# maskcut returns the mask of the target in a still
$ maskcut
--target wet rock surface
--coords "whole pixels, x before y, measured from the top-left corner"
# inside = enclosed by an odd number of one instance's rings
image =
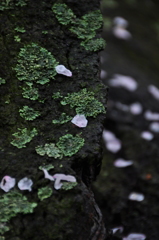
[[[5,176],[2,185],[6,186],[6,181],[16,179],[15,187],[9,189],[9,193],[4,193],[3,189],[0,189],[0,206],[1,210],[0,223],[0,229],[1,239],[12,240],[44,239],[69,240],[73,239],[86,240],[104,239],[106,235],[101,213],[94,199],[90,184],[99,172],[102,158],[101,138],[105,114],[107,90],[99,78],[99,59],[98,50],[87,50],[80,44],[82,40],[70,31],[71,24],[80,23],[82,16],[94,10],[99,19],[99,25],[95,25],[92,35],[96,38],[100,37],[102,20],[99,10],[99,1],[60,1],[60,4],[67,4],[69,11],[65,5],[58,5],[59,12],[64,11],[61,17],[67,18],[70,12],[71,22],[66,26],[59,23],[52,7],[57,1],[2,0],[0,4],[0,16],[1,30],[0,41],[1,55],[0,62],[1,66],[0,73],[0,159],[0,175],[1,179]],[[76,185],[63,184],[60,190],[56,190],[51,178],[46,180],[41,169],[49,166],[49,175],[63,174],[70,175],[78,181]],[[86,127],[82,129],[70,122],[76,114],[83,114],[87,117],[88,123]],[[55,73],[55,68],[58,64],[63,65],[72,72],[72,77]],[[24,178],[33,181],[32,187],[25,190],[18,189],[17,183]],[[83,27],[87,27],[88,21],[86,16],[87,24],[82,20]],[[86,38],[89,31],[85,30]],[[97,45],[98,49],[101,50],[101,46]]]

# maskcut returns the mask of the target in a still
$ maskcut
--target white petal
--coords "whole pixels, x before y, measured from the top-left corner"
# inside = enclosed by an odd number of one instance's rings
[[[121,148],[121,141],[117,139],[115,139],[106,143],[106,148],[110,151],[114,153],[118,152]]]
[[[64,180],[65,181],[72,182],[76,182],[76,178],[74,177],[75,176],[62,174],[58,173],[60,174],[56,173],[58,174],[53,175],[53,177],[55,180],[54,188],[57,190],[61,188],[63,184],[62,183],[61,181]]]
[[[159,133],[159,122],[152,122],[149,126],[150,130],[154,132]]]
[[[114,87],[121,87],[125,88],[130,91],[135,91],[137,89],[138,85],[138,84],[132,77],[119,74],[115,74],[113,78],[109,80],[109,84]]]
[[[124,228],[121,226],[113,228],[112,229],[114,235],[118,230],[121,234],[122,233]]]
[[[88,121],[85,116],[86,115],[81,115],[77,114],[71,121],[72,123],[81,128],[86,127],[88,122]]]
[[[60,74],[70,77],[72,76],[72,72],[69,70],[63,65],[59,65],[55,67],[56,72],[59,74]]]
[[[123,240],[145,240],[146,238],[147,237],[143,234],[139,233],[132,233],[130,234],[126,237],[123,238]]]
[[[4,176],[0,184],[0,188],[2,189],[6,192],[7,192],[12,188],[14,187],[16,182],[15,178],[13,178],[9,176]]]
[[[33,184],[33,181],[30,179],[26,177],[22,179],[18,182],[18,186],[20,190],[27,190],[31,191],[32,189],[31,188]]]
[[[104,142],[105,141],[110,141],[115,139],[116,138],[114,134],[114,133],[111,132],[107,130],[103,130],[103,134],[102,134]]]
[[[130,32],[125,29],[125,28],[118,26],[117,26],[113,28],[113,32],[114,36],[120,39],[127,40],[131,38],[132,37]]]
[[[130,194],[128,197],[129,200],[135,201],[139,201],[139,202],[144,200],[144,195],[140,193],[133,192],[131,193]]]
[[[156,86],[152,85],[149,85],[148,88],[148,90],[152,95],[155,99],[159,100],[159,90]]]
[[[136,103],[131,104],[130,107],[130,112],[135,115],[141,114],[141,113],[143,109],[141,104],[136,102]]]
[[[133,161],[129,160],[125,160],[120,158],[121,159],[117,159],[114,163],[114,166],[120,168],[128,167],[129,166],[133,164]]]
[[[128,25],[128,21],[125,19],[121,17],[118,16],[113,19],[113,23],[118,26],[120,26],[124,28],[126,28]]]
[[[149,110],[147,110],[144,115],[145,119],[147,120],[154,121],[158,121],[159,119],[159,113],[153,112],[152,112]]]
[[[52,181],[54,181],[54,180],[53,176],[50,175],[47,170],[43,168],[44,169],[42,169],[44,173],[44,177]]]
[[[144,139],[149,141],[153,139],[154,135],[150,132],[148,131],[144,131],[141,133],[141,137]]]

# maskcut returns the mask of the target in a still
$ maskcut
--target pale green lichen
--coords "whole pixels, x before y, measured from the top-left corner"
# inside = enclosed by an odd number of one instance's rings
[[[40,166],[39,167],[40,170],[45,169],[48,171],[51,169],[54,169],[54,166],[51,164],[42,164],[44,165]]]
[[[23,89],[22,96],[25,98],[32,100],[37,100],[39,97],[38,89],[31,86],[29,86],[21,88]]]
[[[30,83],[31,83],[35,82],[43,85],[44,84],[48,82],[52,79],[54,79],[54,76],[57,74],[55,68],[58,64],[58,63],[51,53],[46,49],[34,43],[31,44],[26,46],[20,50],[17,62],[18,62],[15,68],[16,73],[18,80],[23,81],[25,81],[26,84],[30,86],[29,82]]]
[[[52,8],[53,12],[56,14],[56,18],[57,18],[60,24],[67,25],[71,23],[76,17],[72,11],[72,10],[68,8],[66,4],[56,3],[55,3]]]
[[[53,192],[52,188],[51,188],[47,186],[45,187],[39,188],[38,191],[38,196],[41,201],[45,199],[50,197],[51,196]]]
[[[76,20],[72,26],[71,25],[70,31],[77,35],[79,37],[77,38],[88,40],[94,38],[96,34],[96,30],[100,28],[102,26],[103,20],[101,12],[98,10],[91,12],[81,17],[83,18]],[[95,22],[94,20],[95,18]]]
[[[103,49],[103,44],[104,40],[98,41],[100,40],[92,40],[89,44],[89,40],[93,39],[96,35],[96,31],[102,27],[103,22],[103,18],[101,13],[100,10],[96,10],[84,15],[80,18],[77,18],[74,14],[71,9],[70,10],[66,4],[64,4],[57,3],[53,5],[52,9],[55,14],[55,15],[59,22],[63,25],[67,25],[69,26],[69,30],[73,33],[79,38],[85,40],[80,44],[88,51],[97,51]],[[94,43],[94,48],[93,45],[93,41]]]
[[[67,115],[66,113],[62,113],[59,118],[59,119],[52,120],[52,123],[55,124],[63,124],[71,120],[72,118],[72,117]]]
[[[98,50],[104,49],[106,44],[104,39],[100,38],[96,39],[92,39],[87,41],[83,41],[79,44],[82,46],[87,50],[90,51],[95,51],[93,52],[98,51],[100,51]]]
[[[22,148],[26,147],[26,143],[30,142],[34,136],[36,136],[38,133],[36,129],[36,128],[31,129],[33,130],[28,130],[27,128],[23,128],[23,129],[18,128],[19,131],[13,134],[12,134],[14,138],[11,142],[12,145],[17,147],[18,148]]]
[[[58,99],[63,97],[59,91],[57,92],[55,92],[52,96],[53,99]]]
[[[0,85],[7,83],[6,82],[6,80],[0,77]]]
[[[62,158],[63,155],[60,150],[56,147],[54,143],[47,143],[43,146],[37,146],[35,149],[37,153],[38,154],[42,156],[46,155],[45,154],[49,156],[50,157],[58,158]]]
[[[19,7],[26,6],[28,1],[29,0],[1,0],[0,6],[0,10],[3,10],[1,11],[9,9],[13,9],[17,6],[21,6]]]
[[[82,114],[86,116],[90,116],[95,117],[99,114],[101,113],[105,113],[105,108],[102,103],[97,100],[94,96],[94,93],[89,91],[86,89],[82,89],[81,91],[69,94],[61,100],[61,104],[64,105],[65,105],[69,104],[71,108],[75,108],[77,114]]]
[[[19,42],[21,41],[21,38],[17,35],[15,36],[14,37],[14,41]]]
[[[5,232],[9,230],[9,229],[6,225],[6,224],[11,218],[16,216],[18,213],[29,214],[27,213],[32,213],[34,209],[37,205],[37,203],[33,202],[34,203],[28,202],[27,198],[20,193],[16,191],[11,191],[11,192],[3,194],[0,198],[0,210],[1,208],[0,215],[0,234],[4,234]]]
[[[24,27],[17,26],[14,30],[18,32],[23,33],[27,31],[25,30]]]
[[[66,191],[71,189],[75,187],[76,185],[77,187],[77,182],[63,182],[63,184],[61,188],[61,189],[66,190]]]
[[[24,107],[19,110],[20,116],[26,120],[32,121],[33,120],[39,116],[40,116],[40,115],[39,111],[35,111],[34,109],[27,106],[22,106]]]
[[[61,152],[62,152],[64,156],[69,156],[69,157],[73,155],[78,152],[80,148],[84,145],[84,139],[79,136],[78,135],[74,136],[70,134],[67,134],[59,138],[59,141],[57,142],[57,146]]]

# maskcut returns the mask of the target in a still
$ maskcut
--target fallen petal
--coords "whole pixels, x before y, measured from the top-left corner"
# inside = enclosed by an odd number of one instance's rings
[[[55,67],[56,72],[59,74],[60,74],[70,77],[72,76],[72,72],[69,70],[63,65],[59,65]]]
[[[83,128],[87,126],[88,121],[85,116],[86,115],[81,115],[77,114],[71,121],[72,123],[81,128]]]
[[[106,148],[110,151],[114,153],[118,152],[121,148],[121,141],[117,139],[115,139],[106,143]]]
[[[142,105],[139,103],[134,103],[130,105],[130,112],[135,115],[141,114],[143,109]]]
[[[46,178],[52,181],[54,181],[54,180],[53,176],[50,175],[46,169],[42,168],[42,170],[44,173],[44,178]]]
[[[25,190],[32,191],[31,186],[32,188],[33,183],[34,182],[30,179],[26,177],[22,179],[18,182],[18,186],[20,190]]]
[[[113,31],[114,36],[120,39],[127,40],[131,38],[132,37],[131,33],[124,28],[120,26],[115,26],[117,27],[114,27],[112,31]]]
[[[124,28],[126,28],[128,25],[128,21],[122,17],[117,16],[117,18],[116,16],[113,20],[113,23],[118,26],[120,26]]]
[[[154,132],[159,133],[159,122],[152,122],[149,126],[150,130]]]
[[[15,178],[13,178],[9,176],[4,176],[0,184],[0,188],[2,189],[6,192],[7,192],[12,188],[14,187],[16,182]]]
[[[139,201],[139,202],[144,200],[144,195],[140,193],[133,192],[131,193],[130,194],[128,197],[129,200],[135,201]]]
[[[112,229],[114,235],[116,232],[122,233],[124,228],[121,226],[113,228]]]
[[[144,115],[145,119],[147,120],[154,121],[158,121],[159,119],[159,113],[153,112],[152,112],[149,110],[147,110]]]
[[[147,237],[143,234],[139,233],[132,233],[130,234],[126,237],[123,238],[123,240],[145,240],[146,238]]]
[[[159,90],[156,86],[152,85],[149,85],[148,88],[148,90],[152,95],[155,99],[159,100]]]
[[[133,164],[133,161],[129,160],[125,160],[120,158],[121,159],[117,159],[114,163],[114,166],[120,168],[128,167],[129,166]]]
[[[109,84],[114,87],[121,87],[125,88],[130,91],[135,91],[137,89],[138,85],[138,84],[132,77],[119,74],[115,74],[113,78],[109,80]]]
[[[54,188],[57,190],[59,190],[62,186],[63,185],[61,181],[63,180],[64,181],[72,182],[76,182],[76,178],[75,177],[71,175],[60,174],[56,173],[58,174],[53,175],[54,181],[55,179]]]
[[[154,137],[154,136],[151,132],[147,131],[144,131],[141,133],[141,137],[146,140],[151,141]]]

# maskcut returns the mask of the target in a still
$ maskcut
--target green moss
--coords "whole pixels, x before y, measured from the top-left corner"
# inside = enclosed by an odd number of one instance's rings
[[[88,41],[96,36],[96,30],[100,28],[102,28],[101,27],[103,23],[103,18],[101,13],[99,10],[93,11],[83,16],[80,19],[75,16],[71,9],[68,8],[66,4],[57,4],[57,3],[53,5],[52,9],[55,14],[55,15],[59,22],[63,25],[69,25],[69,30],[73,33],[79,38],[84,40],[86,40],[80,44],[87,50],[92,51],[97,51],[101,49],[103,49],[103,44],[104,40],[95,40],[90,42],[92,43],[88,43]],[[93,42],[95,46],[93,48]]]
[[[23,108],[19,110],[20,116],[26,120],[30,120],[29,121],[33,120],[39,116],[40,116],[40,113],[39,112],[34,110],[34,109],[27,106],[23,106]]]
[[[106,44],[105,45],[105,40],[101,38],[97,38],[99,39],[93,39],[86,41],[82,41],[80,45],[84,47],[87,51],[98,51],[104,49]]]
[[[6,80],[0,77],[0,85],[7,83],[6,82]]]
[[[39,166],[39,168],[41,171],[44,167],[48,172],[50,169],[54,169],[54,166],[51,164],[45,164],[47,165],[43,164],[43,166]]]
[[[51,122],[54,124],[63,124],[71,120],[72,118],[72,117],[67,115],[66,113],[62,113],[60,117],[58,118],[60,119],[54,120]]]
[[[17,35],[15,36],[14,37],[14,41],[19,42],[21,41],[21,38]]]
[[[51,188],[47,186],[46,187],[40,188],[38,190],[38,196],[41,201],[45,199],[50,197],[51,196],[53,192],[52,188]]]
[[[37,45],[38,44],[33,43],[29,45],[28,45],[23,48],[21,48],[18,58],[16,67],[13,69],[15,69],[18,80],[27,82],[25,83],[30,86],[29,82],[30,83],[31,83],[35,82],[43,85],[44,84],[50,81],[50,79],[54,79],[54,77],[57,73],[56,74],[55,68],[58,64],[58,63],[51,53],[44,48]]]
[[[85,15],[80,19],[77,19],[74,23],[72,27],[71,25],[70,31],[77,35],[79,37],[77,38],[88,40],[88,39],[92,39],[96,34],[96,30],[100,28],[102,26],[103,20],[101,12],[98,10],[91,12]]]
[[[76,17],[72,11],[72,10],[68,8],[66,4],[55,3],[52,8],[53,12],[56,14],[56,18],[57,18],[60,24],[67,25],[71,23]]]
[[[31,86],[29,86],[21,88],[23,89],[22,96],[25,98],[32,100],[37,100],[39,97],[38,89]]]
[[[18,32],[23,33],[27,31],[23,28],[25,27],[21,27],[17,26],[14,30]]]
[[[49,156],[50,157],[58,158],[62,158],[62,154],[63,155],[60,150],[56,147],[54,143],[49,143],[51,144],[46,144],[43,146],[37,146],[35,149],[38,154],[42,156],[46,155],[45,154]]]
[[[53,100],[54,99],[58,99],[63,97],[59,91],[55,93],[52,95]]]
[[[77,134],[74,138],[74,136],[70,134],[67,134],[59,138],[59,141],[57,142],[57,146],[63,154],[65,156],[69,156],[69,157],[73,155],[78,152],[80,148],[84,145],[84,139],[80,137]]]
[[[62,105],[66,105],[69,104],[71,108],[75,108],[77,114],[83,114],[86,116],[90,116],[95,117],[100,113],[105,113],[105,109],[102,103],[97,100],[94,96],[94,93],[87,90],[88,89],[83,89],[79,92],[77,92],[69,94],[65,97],[64,98],[61,102]]]
[[[61,188],[61,189],[66,190],[66,191],[71,189],[75,187],[77,184],[77,182],[64,182]]]
[[[14,9],[16,5],[17,6],[21,6],[20,7],[27,5],[28,0],[1,0],[0,6],[0,10],[3,10],[1,11],[9,9]]]
[[[22,148],[26,147],[26,143],[30,142],[34,136],[36,136],[38,133],[36,129],[36,128],[31,129],[33,130],[28,130],[27,128],[23,128],[23,129],[18,128],[19,131],[11,135],[15,136],[14,137],[14,138],[11,142],[11,144],[17,147],[18,148]]]
[[[5,225],[12,217],[15,217],[18,213],[29,214],[27,213],[32,213],[34,208],[37,206],[37,203],[32,203],[28,202],[27,198],[20,193],[16,191],[11,191],[11,192],[3,194],[0,198],[0,210],[1,208],[0,215],[0,226],[1,224],[0,230],[0,234],[2,234],[10,229]]]

